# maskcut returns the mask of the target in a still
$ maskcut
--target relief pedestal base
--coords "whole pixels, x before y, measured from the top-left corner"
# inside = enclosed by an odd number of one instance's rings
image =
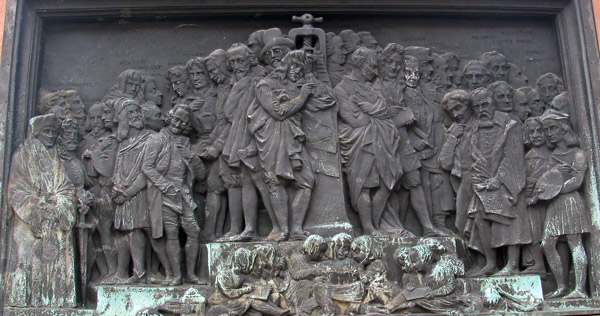
[[[99,315],[94,310],[90,309],[79,309],[57,308],[27,308],[5,307],[3,315],[10,316],[94,316]]]
[[[114,316],[135,315],[143,309],[156,307],[165,303],[171,300],[179,300],[185,296],[190,298],[194,305],[203,305],[212,292],[210,288],[206,286],[198,286],[186,285],[174,287],[165,287],[143,286],[127,285],[129,286],[91,286],[90,290],[97,300],[96,311],[97,315],[110,316]]]

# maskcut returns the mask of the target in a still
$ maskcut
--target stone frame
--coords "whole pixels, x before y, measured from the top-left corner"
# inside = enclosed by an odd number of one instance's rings
[[[373,0],[366,4],[357,0],[344,1],[334,0],[319,1],[311,0],[299,4],[295,1],[281,1],[259,0],[253,2],[208,0],[201,2],[189,0],[178,1],[176,5],[167,0],[144,1],[132,0],[93,2],[78,0],[49,1],[35,0],[8,0],[0,72],[0,154],[4,159],[0,167],[1,210],[0,219],[0,284],[2,286],[6,260],[7,210],[5,181],[8,177],[11,155],[18,144],[25,137],[26,122],[34,113],[38,85],[43,27],[47,21],[68,19],[78,23],[101,18],[105,21],[147,19],[157,16],[173,18],[187,16],[219,15],[223,16],[290,15],[309,12],[317,16],[321,14],[351,14],[420,15],[434,18],[441,16],[468,17],[481,16],[500,17],[518,17],[523,19],[550,18],[554,20],[565,82],[568,86],[577,124],[576,128],[580,133],[584,148],[591,159],[588,178],[585,184],[585,197],[592,215],[593,231],[587,242],[590,261],[590,282],[593,297],[600,295],[600,243],[595,242],[600,236],[600,110],[596,105],[600,100],[600,81],[600,61],[591,0],[532,0],[525,2],[517,0],[483,0],[475,2],[467,0],[432,0],[425,4],[418,0]]]

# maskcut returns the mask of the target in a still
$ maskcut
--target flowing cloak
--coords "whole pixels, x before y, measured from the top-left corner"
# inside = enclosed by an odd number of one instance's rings
[[[350,197],[354,210],[361,191],[366,188],[385,186],[391,191],[403,173],[399,154],[400,138],[393,122],[390,117],[384,100],[370,83],[362,83],[346,75],[335,88],[335,92],[339,105],[341,121],[338,127],[340,147],[342,158],[342,164],[347,177]],[[358,106],[359,102],[366,102],[370,106],[365,113]]]
[[[76,221],[75,198],[75,189],[61,164],[54,148],[48,149],[36,139],[30,136],[16,151],[12,160],[8,188],[8,196],[9,208],[12,209],[10,241],[9,245],[6,281],[5,301],[8,306],[30,307],[76,307],[75,245],[72,229]],[[45,210],[40,207],[41,202],[51,197],[55,198],[54,216],[44,215]]]
[[[182,207],[194,210],[197,206],[193,199],[191,189],[195,179],[204,179],[206,175],[206,169],[199,158],[194,162],[188,162],[185,158],[183,161],[186,167],[185,176],[181,190],[180,194],[175,198],[164,195],[172,181],[167,179],[167,173],[177,150],[177,137],[183,146],[190,148],[190,142],[188,137],[171,135],[167,128],[163,128],[160,132],[151,136],[147,142],[144,151],[142,164],[141,168],[147,179],[147,195],[149,206],[150,221],[152,229],[152,237],[156,239],[163,236],[163,222],[162,213],[163,207],[168,207],[180,214],[184,213]],[[182,157],[178,155],[175,157]]]
[[[453,131],[458,128],[458,123],[453,123],[448,129],[444,143],[441,148],[438,160],[442,169],[449,171],[451,176],[450,180],[453,181],[453,186],[456,193],[456,216],[455,225],[459,232],[463,233],[467,218],[467,210],[474,193],[472,186],[470,169],[473,162],[471,152],[471,141],[475,119],[471,118],[471,120],[465,124],[463,134],[459,139],[452,135]]]
[[[131,196],[131,198],[116,207],[114,223],[115,229],[125,231],[129,231],[137,229],[150,227],[146,186],[146,178],[142,171],[143,150],[146,142],[153,133],[147,130],[142,130],[140,135],[134,138],[129,138],[120,144],[115,163],[115,170],[113,176],[113,182],[116,187],[127,192],[127,196]]]
[[[247,111],[255,97],[255,86],[262,77],[262,71],[255,66],[252,73],[236,82],[233,86],[225,103],[224,112],[226,119],[230,125],[229,133],[222,152],[225,162],[228,167],[235,168],[241,167],[242,160],[239,155],[239,150],[252,146],[253,135],[247,130]],[[258,162],[256,158],[243,161],[254,171],[258,171]]]
[[[579,234],[591,232],[591,224],[590,215],[580,194],[577,190],[582,184],[587,168],[587,158],[585,152],[579,148],[571,148],[569,151],[562,153],[553,152],[550,162],[551,169],[560,164],[565,164],[570,166],[572,170],[569,176],[563,178],[563,188],[557,197],[549,201],[546,218],[544,235],[555,236],[561,236],[571,234]]]
[[[525,186],[526,174],[524,151],[520,126],[505,113],[495,111],[492,121],[492,126],[487,128],[475,126],[471,143],[474,162],[471,169],[472,184],[482,184],[488,179],[495,177],[500,183],[500,188],[495,191],[482,190],[475,191],[468,213],[470,217],[477,212],[481,212],[482,218],[491,222],[492,247],[496,248],[502,246],[527,244],[531,242],[531,230],[526,208],[526,200],[522,191]],[[470,246],[474,249],[482,249],[475,234],[471,234]],[[474,229],[471,224],[465,229]]]
[[[248,129],[254,136],[259,156],[260,167],[265,178],[277,182],[281,179],[293,180],[302,187],[312,188],[314,181],[314,175],[304,145],[306,135],[301,127],[301,115],[300,111],[304,105],[295,100],[299,91],[294,82],[285,82],[272,78],[266,78],[258,82],[255,89],[256,96],[248,110]],[[301,167],[294,168],[294,162]]]

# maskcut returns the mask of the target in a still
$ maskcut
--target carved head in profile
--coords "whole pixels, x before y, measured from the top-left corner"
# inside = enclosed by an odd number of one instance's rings
[[[144,100],[147,101],[153,102],[156,106],[160,107],[163,101],[162,99],[163,95],[159,88],[158,84],[155,78],[148,76],[143,76],[142,83],[143,87],[142,88],[143,90]]]
[[[313,261],[317,261],[321,260],[325,253],[327,249],[327,243],[322,236],[316,234],[312,234],[304,241],[303,246],[303,252]]]
[[[210,77],[213,82],[217,84],[222,84],[228,81],[232,74],[229,65],[227,58],[227,53],[222,49],[216,49],[207,56],[205,60],[205,64]]]
[[[164,127],[165,123],[165,117],[162,112],[161,109],[152,102],[147,102],[141,105],[141,106],[146,128],[150,130],[157,131]]]
[[[338,233],[332,237],[331,242],[330,240],[331,245],[332,257],[339,260],[341,259],[345,259],[349,257],[351,253],[351,249],[352,237],[347,233]]]
[[[30,133],[31,137],[38,139],[45,147],[50,148],[54,146],[60,131],[61,125],[61,121],[57,118],[55,114],[51,113],[50,114],[40,115],[32,118],[29,122],[30,129]]]
[[[440,56],[445,59],[447,64],[448,64],[449,70],[452,74],[452,83],[456,86],[460,86],[463,80],[463,75],[462,70],[460,66],[461,61],[457,54],[453,53],[454,52],[448,52],[450,53],[445,53]]]
[[[334,32],[328,32],[326,35],[326,45],[327,63],[330,65],[343,65],[346,61],[346,57],[344,48],[344,44],[341,37],[337,36]]]
[[[378,64],[377,55],[374,51],[369,49],[365,47],[358,47],[354,52],[351,57],[353,68],[352,72],[355,78],[359,77],[367,81],[373,81],[378,75]]]
[[[417,58],[412,56],[405,56],[403,70],[405,78],[406,85],[411,88],[417,88],[421,75],[420,69],[419,62]]]
[[[167,121],[167,127],[171,133],[177,135],[184,134],[188,132],[190,127],[190,122],[192,110],[188,105],[184,104],[177,104],[169,111]]]
[[[342,39],[343,43],[344,51],[347,57],[348,56],[350,55],[362,44],[361,39],[354,31],[350,30],[344,30],[340,32],[339,37]]]
[[[354,239],[351,245],[352,255],[355,260],[362,265],[365,265],[371,262],[383,257],[383,252],[381,248],[375,239],[371,236],[364,235]]]
[[[278,37],[284,36],[279,28],[271,28],[264,30],[258,30],[250,34],[248,38],[248,43],[247,47],[253,52],[253,55],[257,57],[260,56],[263,49],[266,44],[272,39]]]
[[[183,66],[176,66],[168,69],[166,77],[170,84],[172,90],[177,96],[181,97],[185,97],[191,95],[191,83],[186,68]]]
[[[207,68],[206,69],[205,59],[201,57],[197,57],[189,60],[186,64],[186,69],[192,84],[195,90],[199,90],[207,87],[211,85],[212,83],[209,76]]]
[[[551,145],[556,146],[563,141],[567,147],[579,146],[579,141],[571,126],[570,116],[568,114],[552,109],[548,109],[540,118],[543,128],[544,134],[547,140]]]
[[[228,61],[232,70],[234,75],[238,80],[247,76],[250,72],[251,68],[257,65],[257,60],[252,51],[246,45],[239,43],[234,43],[227,51]]]
[[[115,110],[114,104],[120,99],[113,99],[102,103],[104,104],[103,111],[102,119],[106,128],[111,129],[113,129],[116,123]]]
[[[395,43],[389,43],[383,50],[379,56],[379,73],[382,78],[392,80],[398,78],[399,74],[401,73],[404,59],[404,51],[403,47],[399,44]]]
[[[73,152],[77,151],[80,139],[79,126],[77,122],[69,117],[62,122],[61,127],[62,127],[58,139],[58,145],[64,150]]]
[[[285,72],[285,77],[291,81],[296,82],[303,78],[312,72],[312,66],[315,61],[315,56],[307,53],[303,50],[295,50],[290,52],[282,59],[281,66],[281,70]]]
[[[493,81],[507,81],[508,77],[509,67],[510,67],[508,61],[506,57],[500,53],[496,51],[490,51],[482,54],[479,58],[485,65],[491,75]]]
[[[492,93],[490,89],[486,88],[478,88],[471,91],[468,96],[469,104],[472,109],[480,122],[491,121],[494,115],[495,109],[492,97]]]
[[[370,32],[366,31],[362,31],[357,33],[361,41],[362,45],[378,53],[382,53],[382,48],[379,44],[377,40],[375,38]]]
[[[517,89],[525,94],[527,98],[528,106],[531,112],[531,116],[541,116],[545,109],[543,101],[542,103],[537,92],[534,88],[527,86],[525,86],[518,89]]]
[[[432,54],[433,61],[432,66],[434,71],[433,75],[432,80],[436,86],[440,87],[449,88],[452,84],[452,72],[449,71],[449,67],[445,59],[440,56],[441,55],[436,54]]]
[[[538,78],[536,82],[536,89],[541,100],[548,106],[554,98],[556,96],[564,91],[564,85],[563,81],[560,77],[555,74],[551,73],[546,73]]]
[[[508,83],[512,85],[514,87],[521,87],[526,86],[529,82],[529,81],[528,77],[523,74],[520,67],[513,63],[509,63],[509,69],[507,77],[508,77]]]
[[[524,133],[524,143],[529,146],[536,147],[540,147],[546,145],[546,140],[544,135],[543,128],[541,121],[539,117],[531,117],[526,119],[523,125]]]
[[[485,66],[481,61],[476,60],[472,60],[467,63],[464,68],[464,79],[467,90],[472,90],[483,87],[487,87],[490,82],[491,77],[489,72]]]
[[[531,111],[529,107],[528,99],[524,92],[520,91],[518,89],[513,91],[513,111],[516,116],[523,122],[531,115]]]
[[[467,123],[471,118],[473,114],[471,109],[468,104],[468,92],[464,90],[458,89],[445,94],[441,101],[441,107],[445,110],[451,115],[455,122],[462,124]]]
[[[261,52],[260,59],[264,61],[267,65],[278,68],[284,56],[293,49],[295,48],[295,43],[291,39],[282,37],[275,37],[268,42],[264,47]]]
[[[497,110],[502,112],[509,113],[513,111],[513,88],[509,84],[504,81],[496,81],[488,86],[492,93],[493,100]]]

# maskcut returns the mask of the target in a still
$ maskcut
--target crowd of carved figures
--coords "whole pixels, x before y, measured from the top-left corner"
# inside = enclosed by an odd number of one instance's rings
[[[236,249],[231,255],[229,268],[218,273],[208,315],[332,315],[341,309],[348,314],[403,312],[415,308],[438,313],[450,309],[461,312],[502,309],[532,310],[541,302],[494,287],[480,293],[465,293],[464,278],[526,274],[553,275],[557,285],[545,298],[586,298],[587,259],[582,237],[591,230],[590,216],[580,192],[588,162],[574,131],[570,100],[561,77],[548,72],[531,82],[500,51],[482,52],[477,60],[463,60],[458,54],[396,43],[380,44],[370,33],[345,30],[336,35],[311,26],[312,16],[303,16],[304,26],[285,36],[278,28],[255,31],[248,39],[167,70],[168,95],[163,96],[157,80],[137,70],[124,70],[103,99],[84,103],[76,90],[51,91],[40,98],[37,113],[30,121],[27,138],[13,155],[8,187],[11,236],[6,282],[8,306],[76,307],[79,270],[84,284],[207,284],[197,275],[201,243],[261,241],[257,246]],[[335,175],[336,167],[344,181],[349,209],[357,213],[361,227],[354,227],[356,238],[343,232],[327,240],[302,228],[319,174]],[[388,280],[380,236],[416,238],[403,221],[405,212],[415,212],[424,234],[414,247],[398,248],[393,259],[405,271],[401,280]],[[469,267],[435,238],[451,236],[469,246]],[[270,242],[304,241],[302,252],[283,257]],[[266,237],[257,235],[258,207],[265,207],[273,229]],[[562,261],[571,261],[575,280],[570,283]],[[558,254],[557,243],[565,239],[571,255]]]

